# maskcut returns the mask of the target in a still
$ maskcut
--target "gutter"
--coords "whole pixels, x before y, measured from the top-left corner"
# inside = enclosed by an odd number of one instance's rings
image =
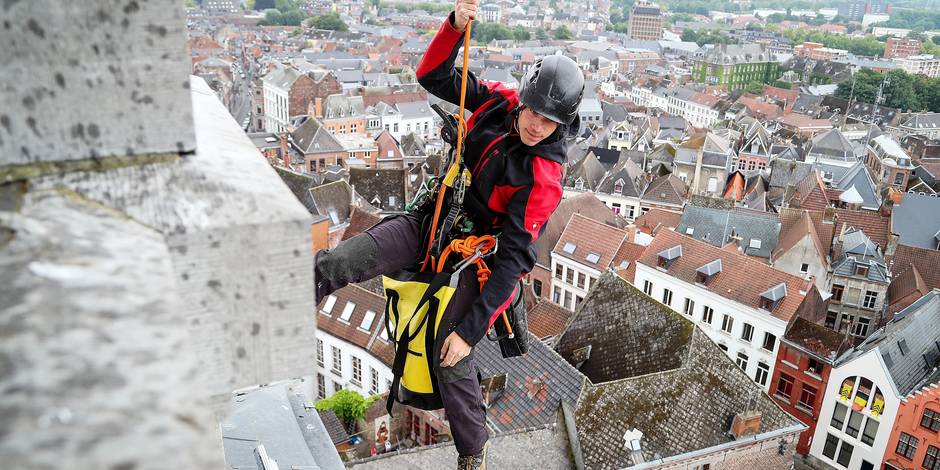
[[[745,442],[752,443],[760,441],[769,440],[789,434],[803,431],[809,427],[801,423],[781,429],[739,439],[707,448],[650,461],[626,468],[633,469],[645,469],[658,467],[663,465],[691,459],[722,451],[729,450],[734,448]]]

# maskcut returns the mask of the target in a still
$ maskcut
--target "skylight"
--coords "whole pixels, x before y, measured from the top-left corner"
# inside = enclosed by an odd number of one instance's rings
[[[340,317],[340,320],[348,323],[355,308],[356,304],[352,302],[347,301],[343,311]]]
[[[600,259],[600,255],[594,252],[590,253],[586,256],[586,260],[590,263],[596,264],[599,260]]]
[[[366,331],[370,330],[375,317],[375,312],[371,310],[367,310],[363,319],[359,327],[361,329]]]
[[[333,295],[329,295],[326,300],[321,311],[329,316],[336,302],[337,298]]]
[[[568,254],[572,254],[574,253],[576,249],[576,245],[575,244],[570,242],[566,242],[563,248],[563,252],[567,253]]]

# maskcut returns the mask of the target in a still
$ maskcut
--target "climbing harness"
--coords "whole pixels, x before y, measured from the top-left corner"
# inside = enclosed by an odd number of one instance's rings
[[[395,401],[421,409],[438,409],[443,407],[434,370],[437,362],[435,342],[444,313],[455,295],[461,273],[473,264],[481,293],[490,275],[485,259],[498,251],[498,235],[472,235],[474,228],[472,220],[463,213],[464,198],[472,177],[463,160],[463,144],[468,130],[464,115],[468,76],[471,26],[468,22],[463,39],[463,63],[459,111],[456,116],[445,113],[437,104],[431,107],[443,120],[442,139],[451,145],[450,158],[444,161],[447,170],[443,177],[435,176],[424,182],[406,209],[413,214],[426,215],[430,220],[419,269],[412,271],[406,270],[382,277],[386,298],[385,326],[387,336],[394,346],[393,379],[386,405],[389,414]],[[501,321],[493,325],[498,334],[489,338],[500,341],[504,357],[506,352],[501,343],[516,339],[511,321],[504,310]],[[459,261],[450,260],[459,256]]]

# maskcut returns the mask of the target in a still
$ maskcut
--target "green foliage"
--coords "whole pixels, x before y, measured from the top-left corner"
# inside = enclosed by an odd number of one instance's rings
[[[293,26],[299,26],[307,16],[300,8],[301,4],[300,0],[255,0],[255,8],[262,11],[266,10],[265,17],[259,24],[264,25]]]
[[[777,80],[773,82],[772,86],[782,89],[790,90],[792,86],[791,83],[779,80]]]
[[[338,13],[329,13],[310,18],[305,21],[305,25],[318,29],[340,31],[348,31],[348,26],[340,17]]]
[[[540,28],[536,30],[536,39],[541,40],[545,40],[549,39],[547,32],[543,29]]]
[[[530,40],[530,34],[528,30],[520,25],[513,28],[512,33],[515,40],[520,41]]]
[[[901,70],[893,70],[887,74],[887,82],[884,87],[883,94],[883,105],[903,110],[940,112],[940,78],[931,78],[921,75],[911,75]],[[846,99],[852,96],[852,100],[869,103],[874,103],[885,75],[864,68],[854,76],[854,95],[852,91],[852,81],[841,82],[836,91],[835,96]]]
[[[366,411],[373,402],[378,399],[378,396],[364,397],[357,392],[352,390],[340,390],[329,397],[318,401],[315,405],[316,409],[322,411],[332,411],[336,414],[338,418],[347,423],[351,423],[363,417]]]
[[[685,29],[681,36],[681,40],[689,42],[694,42],[701,46],[707,44],[730,44],[734,42],[730,37],[718,30],[713,30],[703,29],[699,30]]]
[[[487,43],[494,39],[501,40],[514,39],[514,32],[505,26],[497,23],[481,22],[477,21],[472,24],[471,38],[482,43]]]
[[[884,26],[923,31],[928,31],[936,29],[940,29],[940,12],[935,10],[913,9],[893,9],[889,21],[876,24],[879,26]]]
[[[762,95],[763,91],[763,83],[757,81],[753,81],[746,84],[744,88],[745,92],[756,95]]]
[[[394,8],[398,13],[406,13],[415,10],[422,10],[432,14],[437,13],[448,13],[453,9],[454,3],[432,3],[428,2],[416,3],[403,3],[391,2],[383,5]]]
[[[815,42],[820,43],[827,47],[846,50],[853,54],[868,56],[879,56],[884,54],[884,44],[873,37],[869,36],[862,38],[854,38],[843,35],[838,35],[802,28],[794,28],[788,29],[782,34],[795,44],[799,44],[803,42]]]
[[[574,35],[571,32],[566,25],[562,25],[558,27],[553,31],[554,38],[558,40],[569,40],[574,39]]]

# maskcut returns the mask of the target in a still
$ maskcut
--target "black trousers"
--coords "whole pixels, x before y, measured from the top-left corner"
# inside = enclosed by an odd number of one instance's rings
[[[323,297],[351,282],[361,282],[382,274],[390,274],[415,265],[423,252],[420,222],[416,217],[405,215],[389,217],[363,233],[348,239],[332,250],[323,250],[317,253],[315,263],[316,298],[318,304]],[[441,344],[468,312],[473,302],[479,296],[479,286],[474,269],[468,268],[461,273],[457,290],[442,320],[435,343],[434,354],[437,361],[435,368],[444,407],[458,453],[462,455],[473,455],[481,452],[489,436],[486,427],[485,407],[472,353],[451,367],[441,368],[439,362]]]

